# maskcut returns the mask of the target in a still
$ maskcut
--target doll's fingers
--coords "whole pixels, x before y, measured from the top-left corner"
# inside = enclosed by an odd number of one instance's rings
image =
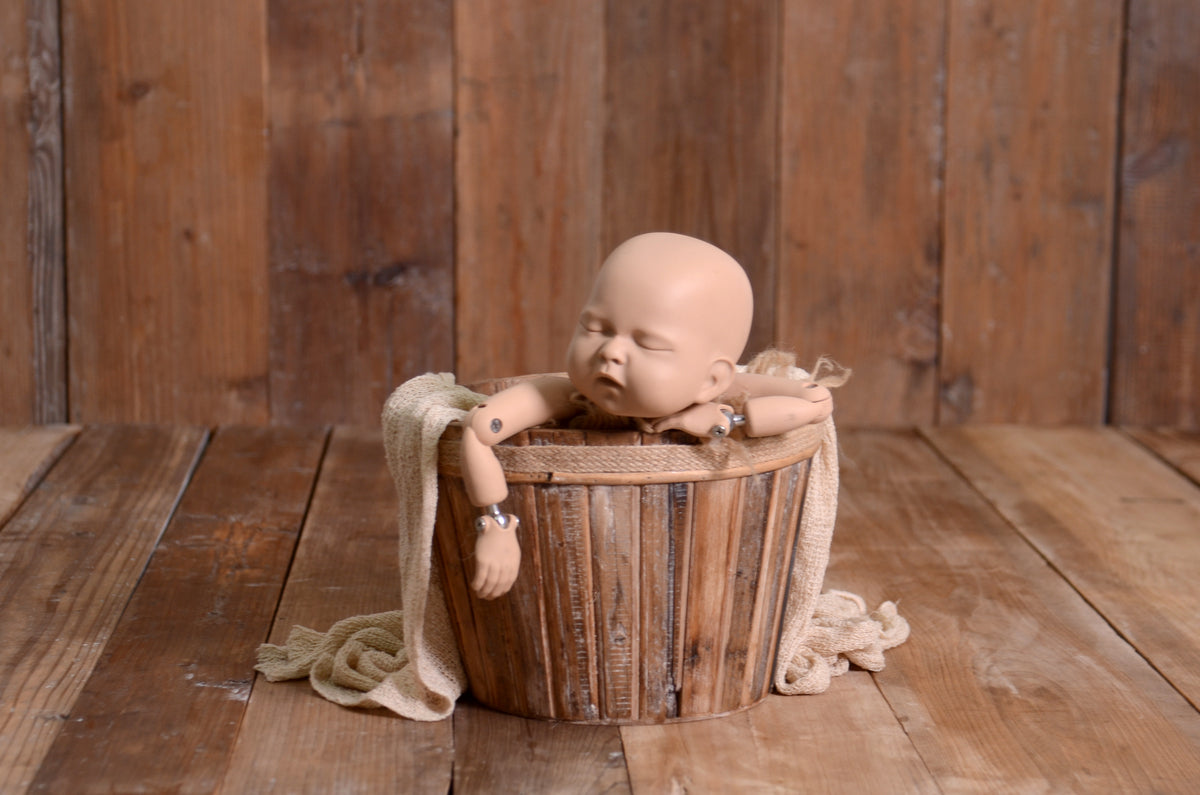
[[[478,595],[482,597],[488,585],[490,577],[490,566],[486,564],[477,564],[475,575],[472,581],[471,586],[472,590]]]

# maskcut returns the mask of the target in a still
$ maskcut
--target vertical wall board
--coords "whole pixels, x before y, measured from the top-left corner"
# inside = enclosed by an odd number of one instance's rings
[[[747,352],[753,353],[773,342],[775,319],[771,297],[775,289],[777,250],[779,6],[777,0],[719,0],[715,2],[638,0],[608,3],[607,36],[606,120],[604,150],[604,248],[606,252],[630,236],[649,231],[672,231],[704,238],[731,253],[749,273],[756,297],[755,322]]]
[[[1114,195],[1113,180],[1121,41],[1122,1],[952,0],[949,13],[946,182],[940,422],[1001,421],[1052,424],[1101,422],[1104,413]]]
[[[262,4],[234,0],[194,3],[63,0],[68,282],[71,416],[78,421],[264,422],[267,418],[267,303],[264,81],[265,24]]]
[[[33,364],[34,336],[31,272],[28,266],[27,225],[28,191],[31,168],[29,124],[32,105],[29,90],[27,5],[21,2],[0,3],[0,184],[3,188],[0,192],[0,371],[4,380],[0,387],[0,424],[21,424],[30,422],[34,419],[35,385]]]
[[[269,176],[270,300],[270,397],[272,422],[378,424],[382,404],[395,386],[416,374],[453,367],[453,280],[452,17],[450,4],[436,0],[400,3],[383,0],[271,0],[269,6],[270,108],[271,131]]]
[[[872,0],[847,3],[788,0],[784,19],[781,103],[781,262],[776,306],[779,344],[798,353],[804,366],[826,353],[857,372],[837,396],[839,421],[890,426],[932,422],[935,416],[940,238],[945,9],[943,0],[901,4]]]
[[[567,0],[553,4],[531,0],[500,0],[486,4],[457,0],[455,11],[457,141],[456,145],[457,253],[457,372],[462,380],[564,369],[564,352],[602,253],[600,247],[603,49],[603,5],[593,0]]]
[[[60,0],[27,0],[29,23],[29,70],[31,154],[28,188],[27,259],[32,285],[33,329],[34,333],[33,362],[35,391],[34,420],[40,423],[64,422],[67,417],[66,326],[64,253],[62,97],[62,65],[59,29]]]
[[[1111,391],[1111,422],[1168,425],[1200,429],[1200,159],[1200,15],[1194,0],[1132,0],[1130,8],[1123,118],[1122,187],[1115,317],[1115,339]]]

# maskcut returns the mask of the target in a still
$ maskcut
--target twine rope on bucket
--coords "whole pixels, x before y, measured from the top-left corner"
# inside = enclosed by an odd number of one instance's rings
[[[462,418],[485,397],[455,383],[452,374],[424,374],[401,385],[386,402],[383,417],[385,450],[399,501],[401,609],[343,619],[324,633],[296,626],[283,646],[264,644],[259,648],[257,669],[270,681],[307,677],[320,695],[343,706],[383,707],[416,720],[438,720],[448,716],[467,685],[437,570],[431,566],[440,442],[447,425]],[[818,693],[828,688],[830,678],[845,672],[851,662],[872,671],[883,668],[883,651],[905,641],[909,627],[890,601],[869,612],[860,597],[840,592],[821,593],[836,513],[838,481],[836,432],[831,418],[822,424],[734,449],[724,442],[717,444],[577,448],[570,454],[550,446],[496,448],[507,473],[585,472],[644,473],[735,469],[740,466],[755,467],[818,444],[809,473],[776,666],[775,689],[784,694]],[[793,378],[807,378],[805,371],[792,367],[786,371]],[[632,453],[645,454],[631,462],[620,459]]]

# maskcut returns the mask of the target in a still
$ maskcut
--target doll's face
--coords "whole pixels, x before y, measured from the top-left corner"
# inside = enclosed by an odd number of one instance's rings
[[[727,325],[749,327],[749,287],[745,284],[746,301],[740,298],[742,284],[730,284],[730,278],[746,280],[739,266],[720,251],[701,242],[675,235],[646,235],[619,247],[605,264],[582,314],[568,351],[567,372],[575,388],[602,409],[613,415],[650,418],[667,416],[697,403],[713,400],[729,386],[745,336],[731,353]],[[721,256],[736,269],[706,267],[689,248],[697,244],[704,256]]]

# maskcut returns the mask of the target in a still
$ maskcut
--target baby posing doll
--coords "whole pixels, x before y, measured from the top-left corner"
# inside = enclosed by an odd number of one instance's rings
[[[567,376],[546,376],[522,382],[480,403],[463,422],[462,469],[471,503],[485,510],[477,520],[476,569],[471,586],[480,597],[490,600],[507,592],[517,578],[521,551],[515,535],[518,518],[499,509],[509,493],[503,471],[490,447],[527,428],[577,415],[583,408],[637,420],[642,427],[656,433],[676,428],[701,438],[722,438],[732,433],[766,437],[826,419],[833,410],[829,390],[815,383],[739,372],[735,366],[745,347],[752,322],[753,298],[750,283],[738,263],[717,247],[697,239],[672,233],[649,233],[632,238],[615,249],[602,266],[567,352]]]

